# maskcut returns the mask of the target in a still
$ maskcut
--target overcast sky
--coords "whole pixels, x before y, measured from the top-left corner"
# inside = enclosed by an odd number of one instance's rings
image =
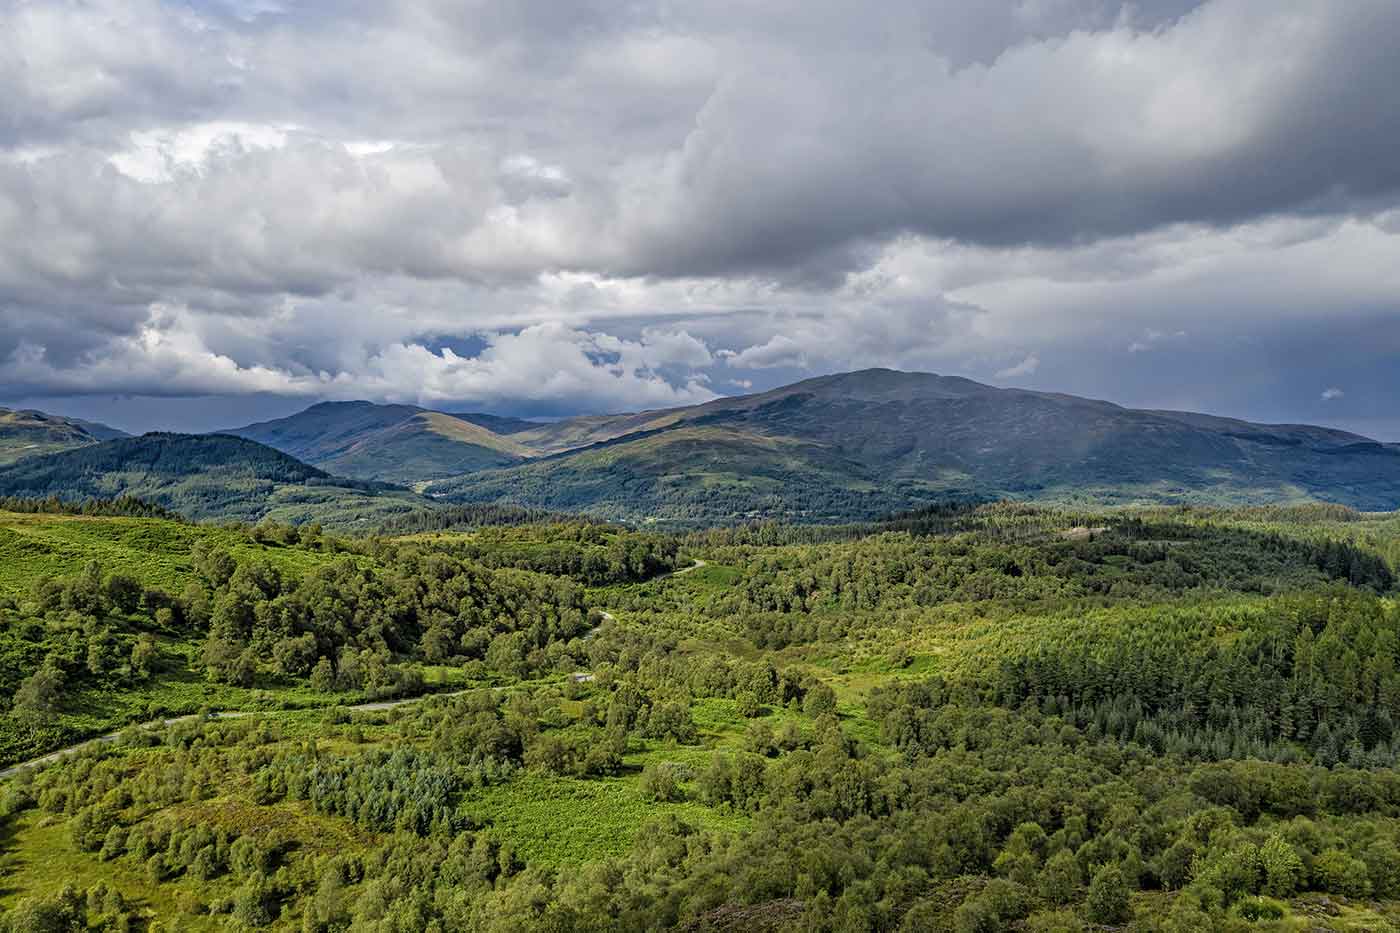
[[[365,398],[541,416],[676,405],[773,386],[809,375],[878,365],[965,375],[981,381],[1275,421],[1322,422],[1400,441],[1400,4],[1392,0],[883,0],[877,5],[829,0],[199,0],[0,0],[0,402],[100,418],[129,429],[209,429],[287,413],[322,398]]]

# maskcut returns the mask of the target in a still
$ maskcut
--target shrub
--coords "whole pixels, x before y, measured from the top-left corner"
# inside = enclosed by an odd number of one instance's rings
[[[1095,923],[1106,924],[1114,924],[1126,921],[1130,915],[1128,886],[1121,870],[1117,864],[1110,864],[1101,868],[1091,880],[1085,905],[1088,918]]]

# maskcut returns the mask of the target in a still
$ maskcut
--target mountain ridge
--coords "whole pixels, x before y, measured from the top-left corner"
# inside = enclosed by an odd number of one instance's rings
[[[194,435],[155,431],[138,437],[127,437],[22,460],[0,468],[0,496],[40,499],[52,496],[72,502],[133,496],[200,520],[256,522],[269,517],[292,522],[319,521],[338,528],[375,527],[384,520],[407,511],[430,507],[429,501],[395,485],[343,479],[258,442],[227,434]]]
[[[552,427],[555,438],[592,441],[516,467],[433,482],[424,491],[451,502],[506,501],[546,508],[594,509],[609,518],[720,521],[776,516],[797,520],[845,520],[921,506],[953,495],[1109,502],[1259,502],[1334,501],[1370,510],[1400,507],[1400,450],[1359,434],[1309,425],[1267,425],[1196,413],[1128,408],[1105,400],[985,385],[962,377],[873,369],[818,377],[759,393],[718,399],[685,408],[582,419]],[[790,442],[764,452],[757,440]]]
[[[408,484],[472,471],[512,465],[532,457],[535,452],[508,435],[499,435],[478,424],[453,415],[411,405],[380,405],[366,401],[322,402],[288,417],[229,429],[225,433],[256,441],[338,474],[358,478]]]
[[[271,447],[324,473],[409,486],[436,501],[450,503],[501,502],[560,511],[589,512],[608,519],[703,524],[770,518],[798,521],[853,521],[959,498],[1004,498],[1102,504],[1252,504],[1327,501],[1371,511],[1400,508],[1400,446],[1339,429],[1305,424],[1264,424],[1197,412],[1129,408],[1106,400],[988,385],[963,377],[869,369],[814,377],[759,393],[718,398],[698,405],[539,422],[477,412],[454,414],[408,405],[381,405],[366,401],[318,403],[292,416],[233,429],[223,435]]]

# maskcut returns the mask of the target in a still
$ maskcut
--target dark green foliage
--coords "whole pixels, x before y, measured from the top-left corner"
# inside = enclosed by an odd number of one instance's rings
[[[87,499],[79,503],[63,500],[54,494],[46,498],[0,497],[0,511],[29,514],[80,515],[90,516],[156,518],[178,522],[186,520],[177,513],[157,505],[132,496],[124,496],[113,499]]]
[[[634,531],[599,523],[572,522],[518,527],[487,526],[468,538],[454,536],[431,539],[433,550],[497,568],[509,567],[575,579],[592,587],[642,581],[677,568],[679,543],[674,537]]]
[[[187,435],[154,433],[132,438],[123,438],[22,461],[0,469],[0,496],[23,499],[58,499],[72,503],[134,497],[191,518],[254,521],[273,512],[307,518],[319,516],[340,526],[363,525],[371,515],[376,525],[392,514],[428,507],[429,503],[401,488],[380,483],[339,479],[261,444],[225,435]]]
[[[393,517],[381,527],[381,533],[389,535],[468,530],[491,527],[529,525],[580,521],[572,514],[514,505],[488,503],[483,504],[451,506]]]
[[[761,525],[678,540],[593,524],[500,526],[475,535],[349,541],[267,525],[254,552],[207,546],[190,555],[192,589],[175,599],[94,565],[38,585],[28,603],[1,610],[19,634],[1,657],[14,685],[50,664],[72,684],[123,688],[159,673],[171,631],[194,632],[214,677],[391,692],[424,660],[460,668],[498,686],[397,708],[188,722],[129,736],[9,786],[0,795],[0,822],[22,846],[57,830],[63,851],[124,879],[143,879],[150,902],[197,890],[189,917],[248,928],[532,931],[685,930],[1209,930],[1351,921],[1383,929],[1400,911],[1400,776],[1395,772],[1398,614],[1375,521],[1340,513],[1247,516],[1180,512],[1101,516],[984,505],[899,517],[863,536]],[[84,912],[93,927],[106,894],[7,903],[11,925]],[[710,562],[692,573],[648,579],[684,553]],[[582,581],[613,581],[589,593],[613,618],[589,622]],[[274,563],[273,557],[315,552],[316,564]],[[1325,896],[1346,918],[1311,912]],[[588,570],[600,550],[618,563]]]

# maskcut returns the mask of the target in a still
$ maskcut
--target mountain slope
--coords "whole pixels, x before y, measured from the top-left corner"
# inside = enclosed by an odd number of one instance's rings
[[[511,469],[455,478],[428,486],[430,495],[454,501],[504,500],[543,507],[589,509],[614,518],[733,522],[761,515],[806,520],[862,518],[960,495],[1107,502],[1285,502],[1318,499],[1372,510],[1400,507],[1400,450],[1346,432],[1296,425],[1264,425],[1189,413],[1144,411],[1073,396],[989,387],[970,380],[929,374],[869,370],[818,378],[756,395],[720,399],[691,408],[570,421],[514,436],[540,449],[601,437],[600,443]]]
[[[71,501],[132,495],[169,508],[195,519],[253,521],[268,518],[296,522],[313,520],[337,527],[374,526],[391,516],[429,505],[419,497],[402,489],[338,478],[269,447],[245,439],[224,435],[149,434],[138,437],[119,439],[21,461],[0,469],[0,496],[39,498],[54,496]]]
[[[500,436],[484,426],[461,418],[408,405],[381,405],[358,401],[320,403],[287,418],[231,429],[224,433],[253,440],[341,475],[405,484],[519,463],[534,453],[511,436]],[[515,419],[500,419],[507,424]]]
[[[453,412],[448,413],[451,417],[480,426],[499,436],[506,436],[536,429],[542,426],[542,422],[536,422],[514,417],[476,412]]]
[[[0,407],[0,465],[14,462],[20,459],[88,446],[107,440],[129,436],[118,430],[98,423],[49,414],[34,410],[16,410]]]
[[[442,413],[423,411],[400,423],[367,435],[337,455],[318,461],[319,465],[342,475],[408,484],[519,463],[534,453],[509,437],[500,437],[485,428]]]

